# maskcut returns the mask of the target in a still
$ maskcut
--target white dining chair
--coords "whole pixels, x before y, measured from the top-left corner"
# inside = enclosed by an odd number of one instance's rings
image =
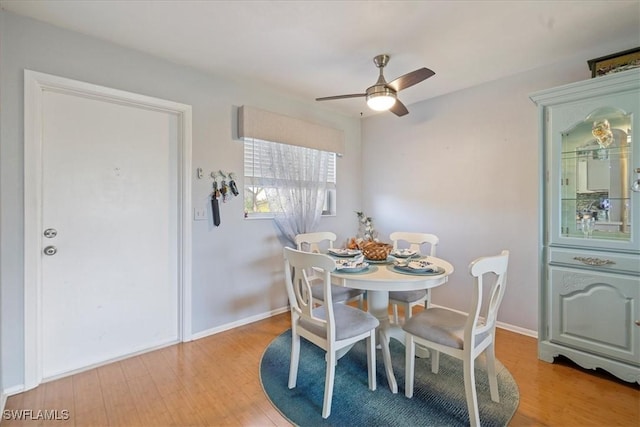
[[[416,305],[423,304],[426,309],[430,303],[431,295],[430,290],[419,290],[415,291],[393,291],[389,292],[389,302],[392,307],[394,323],[399,323],[398,308],[400,304],[404,309],[405,321],[411,317],[412,313],[412,307]],[[440,239],[434,234],[410,232],[394,232],[390,234],[390,239],[393,244],[393,250],[399,249],[399,244],[408,244],[408,249],[416,252],[422,255],[422,251],[423,245],[427,244],[430,246],[429,253],[430,256],[436,256],[436,249]]]
[[[497,313],[505,291],[509,252],[504,249],[500,255],[478,258],[470,264],[469,271],[473,279],[473,287],[468,315],[443,308],[430,308],[416,314],[404,324],[406,350],[405,369],[406,378],[405,397],[412,398],[414,389],[415,357],[415,344],[431,349],[431,371],[437,375],[439,368],[439,356],[441,352],[462,360],[465,391],[471,427],[480,425],[474,370],[476,358],[484,352],[486,356],[486,366],[488,374],[491,398],[495,402],[499,402],[499,395],[495,364],[495,330]],[[483,287],[485,279],[493,280],[487,303],[483,305]]]
[[[298,368],[300,356],[300,336],[326,351],[326,373],[322,417],[326,418],[330,416],[336,364],[338,360],[337,352],[361,340],[366,340],[368,372],[368,385],[370,390],[376,390],[376,371],[375,334],[379,321],[371,314],[345,304],[336,303],[332,301],[330,272],[335,269],[335,261],[327,255],[306,252],[284,247],[286,287],[290,304],[292,329],[292,345],[288,387],[291,389],[296,387]],[[307,272],[312,270],[321,276],[326,296],[323,305],[316,307],[311,296],[311,285]]]
[[[317,253],[334,247],[334,243],[337,238],[336,234],[332,232],[324,231],[322,232],[303,233],[296,235],[295,242],[298,250]],[[363,309],[363,304],[365,291],[345,287],[335,283],[331,288],[333,302],[342,302],[347,303],[353,301],[357,301],[360,309]],[[312,272],[308,272],[309,278],[312,283],[311,289],[314,300],[319,304],[324,301],[324,291],[320,278]]]

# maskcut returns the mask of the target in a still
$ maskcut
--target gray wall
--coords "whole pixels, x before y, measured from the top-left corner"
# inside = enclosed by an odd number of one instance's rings
[[[400,119],[390,114],[383,114],[363,120],[363,202],[368,215],[373,216],[381,235],[387,237],[392,231],[418,231],[434,233],[441,238],[437,254],[453,263],[456,271],[447,284],[432,291],[434,303],[464,311],[468,311],[468,297],[471,284],[467,265],[476,257],[498,253],[503,249],[511,250],[507,289],[497,320],[531,331],[536,331],[539,275],[538,215],[540,182],[539,175],[539,138],[536,106],[527,97],[535,91],[590,78],[586,58],[603,56],[600,50],[570,58],[565,62],[468,89],[410,106],[410,115]],[[609,51],[624,50],[618,46]]]
[[[246,104],[345,130],[347,148],[343,157],[338,160],[338,215],[322,220],[321,227],[333,230],[343,239],[355,233],[357,226],[353,212],[361,209],[360,202],[360,120],[337,115],[324,110],[313,101],[289,98],[269,88],[249,82],[232,81],[173,64],[141,53],[6,12],[0,12],[2,21],[1,91],[0,174],[0,280],[3,389],[21,386],[23,379],[23,207],[23,70],[28,69],[193,105],[193,169],[235,171],[241,178],[243,171],[243,148],[241,142],[232,138],[233,111],[235,106]],[[253,317],[259,317],[286,306],[287,298],[282,283],[282,244],[271,220],[244,220],[242,198],[221,205],[222,225],[214,230],[206,221],[193,222],[193,333],[219,328]],[[193,207],[206,206],[211,180],[197,180],[193,175]]]

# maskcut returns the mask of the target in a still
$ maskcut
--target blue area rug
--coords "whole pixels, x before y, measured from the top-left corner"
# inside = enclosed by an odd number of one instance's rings
[[[331,415],[325,421],[321,416],[324,388],[325,368],[324,351],[301,338],[301,350],[297,386],[291,390],[287,387],[290,358],[291,333],[289,329],[273,341],[264,352],[260,367],[260,375],[263,388],[271,402],[290,423],[301,426],[469,426],[469,421],[464,391],[462,362],[442,353],[440,357],[440,372],[436,375],[431,373],[430,359],[417,359],[414,396],[411,400],[404,396],[404,346],[392,338],[390,347],[394,372],[398,383],[399,393],[394,395],[388,387],[380,350],[377,351],[377,388],[374,392],[368,389],[366,355],[364,341],[357,344],[337,363]],[[480,420],[482,426],[506,426],[517,409],[519,398],[518,388],[512,376],[501,363],[497,362],[500,403],[491,402],[486,370],[476,367],[476,378]]]

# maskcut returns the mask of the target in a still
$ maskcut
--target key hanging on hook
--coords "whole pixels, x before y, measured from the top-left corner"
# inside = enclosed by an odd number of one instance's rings
[[[220,225],[221,221],[220,220],[220,212],[218,198],[220,194],[218,187],[217,182],[214,177],[213,186],[213,191],[211,195],[212,212],[213,216],[213,222],[216,227]]]
[[[229,185],[231,193],[235,196],[239,196],[239,192],[234,178],[234,173],[230,172],[229,174],[230,182],[229,180]]]
[[[220,192],[222,196],[222,200],[226,203],[227,199],[228,199],[229,187],[226,182],[226,175],[225,175],[221,172],[220,172],[222,179],[221,183]]]

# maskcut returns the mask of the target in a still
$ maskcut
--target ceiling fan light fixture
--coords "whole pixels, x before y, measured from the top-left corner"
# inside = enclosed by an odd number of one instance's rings
[[[389,55],[382,54],[374,57],[373,62],[379,70],[379,77],[375,84],[369,87],[365,93],[356,93],[325,97],[316,98],[316,101],[322,101],[351,98],[366,97],[366,102],[370,109],[377,111],[390,111],[394,114],[399,117],[403,116],[409,113],[406,107],[397,97],[398,92],[419,83],[435,74],[432,70],[423,67],[401,76],[387,83],[382,71],[389,61]]]
[[[379,88],[373,88],[375,90],[367,91],[367,95],[366,100],[367,104],[372,110],[379,111],[385,111],[390,109],[395,104],[397,96],[395,92],[387,87]]]

